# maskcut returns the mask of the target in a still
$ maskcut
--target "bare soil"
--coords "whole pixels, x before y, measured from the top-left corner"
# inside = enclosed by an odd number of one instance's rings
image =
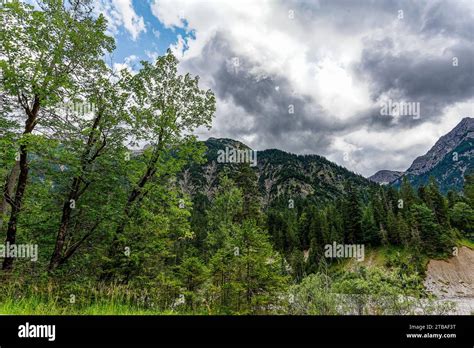
[[[464,246],[458,250],[458,255],[446,260],[430,260],[428,265],[424,284],[428,292],[432,293],[442,301],[451,301],[456,303],[458,308],[455,314],[469,314],[474,313],[474,250]]]
[[[425,286],[428,291],[439,297],[474,297],[474,250],[463,246],[458,250],[458,255],[446,260],[430,260],[427,269],[427,275],[425,281]]]

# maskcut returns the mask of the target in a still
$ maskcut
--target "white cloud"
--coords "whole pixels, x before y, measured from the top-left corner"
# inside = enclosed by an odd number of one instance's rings
[[[124,59],[123,63],[114,63],[112,67],[115,72],[118,72],[124,69],[128,70],[131,74],[136,74],[138,70],[139,58],[138,56],[134,55],[130,55]]]
[[[157,59],[159,57],[159,53],[158,52],[148,51],[150,50],[145,50],[145,53],[150,60],[154,63]]]
[[[135,55],[131,55],[127,57],[126,56],[125,61],[127,63],[133,63],[139,60],[139,57]]]
[[[103,14],[108,21],[108,26],[110,33],[114,35],[118,32],[119,28],[123,26],[131,36],[133,40],[136,40],[141,33],[147,31],[143,17],[137,15],[133,7],[132,0],[101,0],[96,6],[96,11]]]
[[[398,4],[376,2],[361,6],[335,2],[297,2],[253,0],[226,1],[152,0],[151,11],[167,28],[179,28],[194,32],[194,36],[178,37],[177,43],[171,47],[180,60],[182,69],[200,75],[203,88],[217,85],[215,79],[221,64],[226,64],[236,55],[245,66],[246,72],[256,80],[269,76],[287,81],[291,96],[299,97],[305,102],[304,109],[314,111],[309,120],[306,114],[294,122],[302,125],[300,129],[288,129],[278,134],[258,131],[257,126],[259,117],[266,122],[272,117],[252,113],[229,96],[228,90],[217,101],[217,115],[211,131],[202,135],[223,136],[237,135],[251,146],[265,148],[276,146],[284,150],[322,154],[354,171],[369,175],[380,169],[406,169],[417,156],[424,154],[440,136],[454,127],[464,115],[446,109],[440,123],[426,122],[416,126],[374,126],[367,116],[370,110],[378,110],[380,106],[364,76],[357,75],[356,67],[369,43],[387,44],[386,52],[396,57],[397,53],[415,50],[428,57],[442,55],[446,48],[455,44],[455,39],[441,35],[421,35],[411,27],[410,16],[417,17],[423,6],[413,5],[413,9],[406,9],[404,21],[397,20]],[[312,120],[326,129],[304,127]],[[272,89],[284,97],[284,87],[274,85]],[[208,45],[217,39],[226,40],[219,46]],[[274,112],[275,106],[262,109]],[[328,137],[327,141],[320,141],[317,137]],[[290,18],[290,9],[294,16]]]
[[[461,118],[473,115],[474,99],[463,103],[458,103],[446,109],[441,120],[435,123],[431,122],[422,123],[415,127],[401,131],[396,129],[372,130],[364,128],[348,132],[335,138],[328,153],[328,158],[349,167],[356,172],[371,175],[381,168],[386,168],[403,171],[407,169],[413,160],[417,157],[425,154],[435,143],[440,137],[446,134],[456,126]],[[348,154],[347,159],[343,158],[344,154]]]
[[[295,94],[311,96],[338,118],[346,118],[370,104],[367,86],[351,77],[350,69],[351,57],[357,58],[362,45],[358,42],[359,38],[349,40],[340,35],[334,37],[335,33],[328,29],[313,30],[307,27],[307,33],[301,33],[303,23],[299,22],[297,11],[293,20],[289,18],[287,9],[275,1],[262,1],[245,0],[237,2],[208,1],[164,0],[157,0],[152,3],[152,12],[165,26],[186,28],[195,30],[196,39],[184,39],[180,37],[174,51],[184,63],[188,60],[201,55],[203,47],[219,32],[225,33],[234,52],[245,59],[254,67],[252,73],[259,75],[283,74],[290,82]],[[332,46],[328,47],[328,38]]]
[[[152,29],[152,31],[154,35],[157,39],[159,39],[161,35],[160,31],[156,29]]]

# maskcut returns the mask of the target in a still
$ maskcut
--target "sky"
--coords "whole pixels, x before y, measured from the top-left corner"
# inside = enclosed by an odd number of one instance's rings
[[[107,17],[109,34],[115,36],[117,48],[109,62],[116,69],[126,68],[135,71],[139,69],[141,60],[153,60],[170,48],[180,61],[180,72],[199,75],[201,88],[214,90],[217,101],[217,109],[212,129],[198,129],[199,138],[224,137],[239,140],[257,150],[276,148],[298,154],[319,154],[355,172],[368,176],[381,169],[406,170],[415,158],[427,152],[439,138],[457,125],[463,117],[474,117],[474,1],[466,0],[428,1],[374,0],[238,0],[97,0],[96,11]]]

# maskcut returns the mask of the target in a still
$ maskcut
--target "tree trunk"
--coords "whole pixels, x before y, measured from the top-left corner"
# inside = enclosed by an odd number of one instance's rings
[[[78,198],[78,192],[80,183],[80,179],[78,177],[74,178],[72,187],[67,200],[63,205],[61,221],[56,240],[55,248],[51,257],[50,263],[47,269],[50,271],[56,268],[61,262],[63,251],[64,245],[66,238],[68,226],[70,221],[72,212],[71,201],[72,200],[76,201]]]
[[[7,215],[8,211],[8,205],[11,203],[8,203],[7,198],[11,199],[13,195],[15,187],[17,183],[19,177],[20,169],[20,165],[19,161],[16,161],[14,166],[8,175],[5,182],[3,194],[2,199],[0,202],[0,231],[3,225],[3,217]]]
[[[20,213],[28,178],[28,153],[26,145],[20,145],[20,157],[19,166],[20,171],[15,196],[13,203],[7,230],[6,244],[14,245],[16,240],[17,224],[18,218]],[[37,118],[40,107],[40,101],[39,97],[35,96],[32,110],[25,106],[25,111],[28,117],[25,123],[24,135],[31,134],[37,122]],[[13,267],[13,258],[7,256],[4,260],[2,268],[4,270],[11,270]]]
[[[57,236],[54,250],[49,263],[48,270],[51,271],[60,265],[63,261],[64,246],[68,230],[68,226],[70,222],[72,214],[71,200],[77,201],[85,190],[80,190],[81,183],[83,180],[83,174],[80,175],[74,177],[68,197],[63,205],[61,221]],[[89,133],[88,140],[81,156],[81,164],[82,174],[86,171],[89,165],[98,157],[100,152],[106,145],[105,138],[102,145],[96,150],[94,155],[91,156],[91,152],[98,140],[97,133],[96,133],[102,117],[102,112],[99,111],[96,115],[93,122],[91,130]]]
[[[23,199],[23,197],[26,187],[28,176],[27,151],[25,144],[20,147],[21,151],[20,160],[20,171],[17,188],[13,205],[8,225],[6,241],[6,244],[15,244],[16,238],[17,226],[17,222],[19,214],[21,210],[21,206]],[[4,260],[2,270],[11,270],[13,267],[13,258],[9,257],[5,257]]]
[[[160,152],[162,148],[162,137],[160,134],[158,144],[151,160],[144,175],[143,175],[138,183],[130,193],[123,211],[123,217],[120,221],[117,227],[110,247],[108,251],[108,257],[111,259],[115,259],[119,252],[120,248],[118,237],[124,232],[126,224],[131,215],[132,211],[133,205],[142,198],[144,194],[143,189],[149,180],[153,179],[156,172],[155,166],[158,161]],[[110,280],[113,276],[111,269],[116,262],[111,261],[109,265],[105,266],[105,270],[101,276],[102,280]]]
[[[118,253],[119,248],[118,241],[118,236],[124,233],[125,227],[127,222],[130,217],[134,203],[143,195],[142,189],[149,180],[152,179],[156,171],[154,168],[154,164],[156,164],[157,159],[156,157],[156,161],[152,161],[145,174],[141,179],[136,187],[132,191],[129,195],[128,199],[123,212],[123,217],[120,221],[116,229],[111,245],[109,249],[109,258],[114,258]],[[104,275],[105,278],[110,278],[110,273],[109,275],[107,271]]]
[[[127,220],[130,216],[132,209],[133,205],[137,200],[143,196],[143,189],[147,182],[153,178],[156,172],[155,166],[158,160],[159,155],[160,148],[156,149],[154,154],[152,160],[148,166],[146,173],[142,177],[138,183],[129,195],[127,202],[124,209],[124,217],[121,221],[117,227],[114,239],[115,241],[117,236],[123,233]]]

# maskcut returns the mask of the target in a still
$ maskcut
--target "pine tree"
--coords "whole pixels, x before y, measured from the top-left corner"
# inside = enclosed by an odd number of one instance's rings
[[[457,192],[450,190],[449,190],[447,194],[448,208],[451,209],[455,206],[454,205],[462,200],[462,198]]]
[[[384,192],[382,188],[377,191],[372,191],[370,200],[372,204],[374,213],[374,217],[376,225],[379,230],[385,229],[385,225],[387,220],[387,212]]]
[[[363,244],[376,245],[380,244],[380,239],[379,230],[376,223],[374,216],[374,212],[372,206],[372,202],[364,209],[361,223],[363,235]]]
[[[350,182],[346,187],[346,197],[343,204],[343,218],[345,229],[345,243],[353,244],[361,241],[362,237],[361,222],[362,218],[361,203],[360,203],[357,191],[353,185]]]
[[[263,216],[261,211],[260,202],[256,172],[252,169],[248,163],[239,164],[237,171],[237,175],[235,179],[235,183],[242,192],[243,196],[243,201],[242,218],[253,219],[261,226],[263,222]]]
[[[408,225],[403,214],[399,212],[396,217],[396,224],[400,242],[403,246],[408,248],[410,246],[411,236],[410,230]]]
[[[471,175],[466,175],[465,179],[464,190],[464,194],[469,203],[472,209],[473,208],[474,210],[474,174],[469,174]]]
[[[410,207],[417,202],[418,199],[414,190],[406,176],[403,176],[400,191],[400,197],[402,200],[403,207],[402,209],[404,215],[406,216],[407,212],[408,212]]]
[[[463,232],[466,237],[470,238],[474,232],[474,210],[467,203],[463,202],[457,202],[450,210],[450,217],[451,225],[456,228],[460,231]]]
[[[386,230],[387,228],[387,235],[389,243],[393,245],[399,245],[400,243],[400,238],[397,224],[397,220],[395,215],[392,210],[393,209],[389,209],[387,215]]]
[[[210,253],[210,274],[212,282],[212,291],[218,299],[221,313],[253,313],[263,310],[277,300],[276,294],[281,291],[287,281],[281,270],[282,263],[281,256],[274,251],[269,239],[268,234],[257,225],[254,219],[245,219],[241,220],[244,202],[242,193],[229,178],[225,177],[221,179],[221,186],[214,200],[213,206],[209,212],[209,232],[207,237]]]
[[[434,212],[424,204],[416,204],[410,209],[413,216],[414,229],[419,232],[420,237],[423,249],[429,255],[435,255],[438,253],[443,252],[449,249],[451,245],[446,243],[441,226],[437,222]]]
[[[298,231],[301,241],[302,250],[303,249],[307,249],[309,246],[309,242],[310,238],[309,235],[311,220],[312,210],[308,207],[304,207],[303,211],[300,216],[299,218],[298,225]]]
[[[303,251],[299,250],[293,250],[290,255],[289,258],[289,263],[292,269],[292,275],[294,280],[298,282],[302,280],[306,274],[305,269],[306,268]]]
[[[197,257],[187,257],[178,265],[177,275],[183,288],[185,289],[184,293],[186,306],[193,311],[197,309],[199,304],[199,291],[207,279],[209,270],[201,259]]]
[[[433,206],[429,192],[429,191],[425,186],[421,185],[418,189],[418,197],[420,198],[421,202],[425,204],[426,206],[431,207]]]
[[[431,202],[431,207],[435,214],[437,220],[440,225],[447,227],[448,225],[448,206],[445,198],[440,192],[437,184],[433,177],[431,177],[430,182],[427,188],[429,197],[429,202]]]

